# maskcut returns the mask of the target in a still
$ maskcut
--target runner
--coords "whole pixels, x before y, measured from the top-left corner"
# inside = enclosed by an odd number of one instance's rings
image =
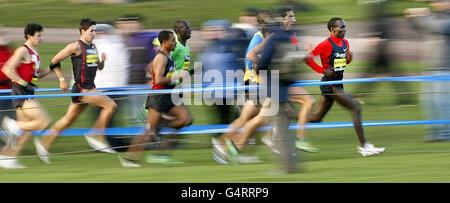
[[[25,168],[18,161],[16,157],[20,154],[25,142],[29,139],[32,130],[43,130],[47,128],[51,121],[49,114],[36,99],[28,98],[26,99],[12,99],[13,105],[16,110],[18,120],[13,120],[7,116],[3,117],[2,126],[7,133],[6,137],[8,145],[4,147],[0,153],[0,167],[12,169],[17,168]],[[34,90],[37,85],[37,80],[50,72],[50,68],[40,70],[40,60],[37,48],[42,42],[43,38],[43,27],[35,23],[28,23],[24,30],[26,42],[17,49],[11,57],[4,65],[2,69],[3,73],[10,79],[14,81],[12,88],[12,95],[34,95]],[[67,87],[60,83],[61,90],[67,89]]]
[[[327,25],[330,35],[327,39],[323,41],[317,46],[313,50],[305,62],[309,66],[315,71],[324,75],[320,81],[338,81],[343,79],[343,74],[347,64],[349,64],[352,60],[352,52],[351,54],[348,41],[344,39],[346,32],[346,23],[343,19],[335,17],[330,19]],[[334,101],[336,101],[346,108],[352,111],[352,117],[354,126],[361,146],[358,148],[358,152],[365,156],[375,155],[384,152],[386,148],[378,148],[368,142],[365,137],[362,124],[361,109],[355,99],[343,90],[343,84],[336,84],[334,85],[321,85],[320,88],[322,93],[316,113],[312,115],[310,122],[320,122],[333,105]],[[314,57],[320,55],[322,66],[320,66],[314,61]]]
[[[61,72],[60,62],[66,58],[71,57],[75,82],[72,87],[72,93],[94,93],[101,92],[96,89],[94,81],[96,75],[97,69],[103,69],[106,58],[106,54],[102,54],[99,60],[97,49],[93,43],[92,43],[96,35],[96,22],[88,18],[83,18],[80,22],[79,30],[81,35],[80,40],[69,44],[56,55],[51,61],[50,67],[55,71],[61,83],[66,86],[65,90],[67,90],[67,84]],[[102,108],[98,118],[91,130],[85,136],[88,143],[94,150],[110,153],[116,153],[109,145],[104,134],[105,129],[116,109],[116,103],[107,96],[103,95],[90,95],[88,96],[72,96],[72,102],[68,108],[66,115],[56,122],[48,134],[42,137],[40,141],[36,137],[35,144],[39,150],[38,153],[42,161],[46,163],[50,163],[48,156],[48,151],[52,144],[63,130],[69,127],[89,105]]]
[[[119,155],[119,159],[123,167],[140,167],[139,158],[145,147],[143,144],[156,136],[159,130],[162,125],[166,126],[170,128],[179,129],[192,124],[192,120],[189,111],[183,104],[176,106],[171,99],[171,94],[157,94],[148,96],[146,106],[148,110],[148,116],[145,135],[135,137],[131,144],[132,145],[124,155]],[[151,67],[152,78],[153,84],[152,89],[172,89],[181,83],[184,77],[176,73],[176,66],[170,52],[174,50],[177,43],[173,32],[164,30],[159,33],[158,38],[162,47],[156,56]],[[162,156],[150,156],[147,160],[148,163],[164,163],[162,164],[179,163],[172,161],[168,156],[164,155]],[[161,123],[163,112],[176,119],[169,121],[165,124]],[[170,144],[170,139],[165,139],[164,147],[168,147]],[[174,82],[172,82],[172,78],[179,78]]]

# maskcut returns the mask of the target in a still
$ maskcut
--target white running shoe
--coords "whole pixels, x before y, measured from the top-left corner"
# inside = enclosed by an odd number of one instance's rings
[[[50,164],[49,153],[44,147],[41,142],[39,138],[37,137],[34,138],[34,143],[38,157],[41,161],[47,164]]]
[[[213,158],[217,163],[227,165],[231,163],[229,162],[228,162],[226,157],[224,157],[219,153],[215,150],[214,149],[212,150]]]
[[[385,148],[380,148],[376,147],[373,145],[369,143],[365,143],[363,147],[356,147],[358,148],[358,152],[364,156],[368,156],[375,155],[379,154],[385,151]]]
[[[218,139],[214,138],[212,138],[213,157],[219,164],[229,164],[231,163],[227,160],[231,160],[231,158],[229,154],[225,151],[224,146],[220,143]]]
[[[12,119],[7,116],[5,116],[2,121],[1,125],[6,134],[0,137],[6,143],[8,143],[14,148],[16,144],[16,138],[20,136],[21,136],[22,132],[20,128],[18,126],[15,120]]]
[[[250,145],[256,145],[257,143],[256,144],[256,139],[254,137],[250,137],[252,138],[249,138],[247,144]]]
[[[272,152],[278,155],[281,153],[275,148],[273,141],[272,143],[272,139],[268,136],[263,136],[261,139],[261,141],[269,147]]]
[[[105,144],[105,143],[99,141],[91,136],[87,135],[85,135],[85,137],[90,147],[97,151],[99,151],[107,153],[117,153],[117,151],[113,150],[109,144]]]
[[[25,166],[19,163],[17,158],[13,157],[11,157],[0,155],[0,167],[4,168],[5,169],[15,169],[26,168]]]
[[[142,166],[135,161],[129,160],[125,158],[121,155],[119,155],[119,160],[122,166],[126,168],[135,168],[140,167]]]

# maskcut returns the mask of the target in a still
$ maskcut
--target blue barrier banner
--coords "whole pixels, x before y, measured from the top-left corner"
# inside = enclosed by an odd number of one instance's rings
[[[346,79],[339,81],[330,81],[322,82],[319,80],[308,80],[296,81],[292,86],[314,86],[335,84],[354,83],[381,82],[385,81],[406,82],[419,82],[442,81],[450,81],[450,75],[441,75],[439,76],[418,76],[396,77],[372,78],[362,78]],[[46,96],[38,95],[28,96],[20,95],[20,97],[4,96],[0,96],[0,100],[7,99],[41,98],[58,97],[83,96],[90,95],[130,95],[151,94],[172,93],[172,90],[163,90],[159,91],[155,90],[151,90],[151,86],[143,85],[138,85],[134,86],[102,88],[97,89],[101,91],[126,91],[126,93],[107,92],[97,93],[76,93],[54,94],[46,94]],[[244,86],[240,83],[238,83],[227,85],[213,83],[211,84],[206,83],[204,84],[194,84],[182,85],[184,86],[176,91],[184,92],[200,92],[205,87],[204,91],[233,90],[243,90]],[[60,88],[39,88],[34,92],[61,92]],[[10,93],[11,89],[0,90],[0,93]],[[248,88],[258,88],[255,84],[255,86],[252,85]],[[127,91],[127,90],[137,90],[135,91]],[[213,89],[207,89],[209,88],[215,88]]]
[[[403,121],[366,121],[362,123],[364,127],[386,126],[407,125],[418,125],[441,124],[450,124],[450,120],[407,120]],[[228,132],[229,125],[195,125],[182,128],[183,129],[178,130],[177,134],[211,134]],[[144,133],[144,127],[116,127],[114,128],[109,128],[105,129],[105,135],[138,135]],[[324,122],[322,123],[310,123],[306,125],[306,129],[313,129],[336,128],[353,127],[353,122]],[[87,134],[91,130],[89,127],[84,129],[66,129],[59,135],[64,136],[78,136]],[[173,134],[174,130],[172,129],[163,127],[159,133],[160,134]],[[33,131],[33,135],[41,136],[47,134],[47,130],[43,131]],[[289,129],[292,130],[296,130],[299,128],[298,123],[291,123]],[[270,125],[259,128],[258,131],[269,131],[272,127]],[[2,130],[1,133],[5,133]]]

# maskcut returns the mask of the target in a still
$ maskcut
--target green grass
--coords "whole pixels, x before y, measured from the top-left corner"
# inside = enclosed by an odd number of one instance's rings
[[[306,131],[311,142],[322,150],[318,153],[312,154],[301,153],[302,160],[299,164],[301,173],[285,175],[267,175],[271,172],[277,170],[276,157],[267,150],[263,145],[249,146],[243,153],[258,155],[264,162],[256,164],[226,165],[219,165],[211,158],[210,139],[213,135],[185,135],[180,137],[185,144],[179,149],[172,152],[175,158],[186,163],[169,166],[145,164],[141,169],[126,169],[121,167],[116,155],[91,152],[84,152],[90,149],[82,136],[61,136],[52,147],[51,165],[42,164],[35,156],[34,147],[30,141],[26,144],[20,160],[28,168],[15,170],[0,170],[0,182],[450,182],[450,173],[448,169],[450,162],[448,158],[450,143],[424,143],[425,128],[421,125],[409,126],[386,126],[365,128],[366,136],[373,144],[386,147],[388,152],[374,157],[363,157],[356,152],[357,138],[353,128],[318,129]],[[412,105],[396,105],[396,95],[383,94],[395,91],[394,87],[408,84],[411,90],[420,90],[421,86],[420,82],[400,83],[383,83],[373,91],[380,93],[366,98],[362,115],[364,121],[409,120],[420,120],[427,119],[419,102],[419,95],[401,95],[412,99]],[[219,124],[220,117],[212,106],[188,106],[194,119],[194,125]],[[70,102],[70,98],[47,98],[39,100],[51,115],[54,122],[64,115]],[[351,121],[350,112],[336,104],[325,118],[323,122]],[[89,128],[96,116],[89,107],[70,128]],[[48,60],[64,45],[54,44],[44,44],[39,49],[43,62]],[[40,80],[40,88],[58,87],[57,81]],[[318,86],[305,88],[318,100]],[[349,92],[355,92],[358,84],[346,84],[345,89]],[[70,71],[69,59],[63,62],[64,71]],[[409,66],[422,66],[413,63]],[[265,133],[258,133],[258,138]],[[120,120],[126,116],[119,115]],[[150,150],[147,154],[155,153]]]
[[[184,147],[173,152],[174,158],[184,161],[184,164],[168,166],[144,164],[144,167],[136,169],[126,169],[121,167],[116,155],[81,151],[90,150],[82,136],[59,138],[51,150],[56,155],[51,157],[52,165],[46,165],[39,162],[35,155],[34,148],[30,141],[25,147],[21,160],[28,168],[17,170],[0,170],[0,182],[450,182],[450,174],[447,169],[450,165],[450,161],[447,159],[449,143],[427,143],[422,141],[425,133],[424,126],[419,125],[405,126],[365,127],[366,137],[373,143],[380,146],[387,147],[387,152],[381,155],[373,157],[363,157],[356,152],[357,138],[352,128],[321,129],[306,131],[310,141],[322,150],[318,153],[312,154],[301,153],[302,161],[298,164],[301,169],[300,173],[285,175],[268,175],[278,169],[275,157],[262,145],[250,146],[243,152],[260,156],[265,163],[233,165],[219,165],[212,159],[209,147],[209,139],[214,135],[188,135],[182,136],[182,142],[186,143]],[[363,117],[365,121],[392,120],[418,120],[425,119],[416,97],[413,105],[403,106],[395,105],[393,95],[374,95],[367,99],[367,103],[363,107]],[[195,120],[193,125],[218,123],[219,116],[213,112],[213,108],[206,106],[188,106]],[[336,104],[323,122],[347,121],[351,120],[349,112]],[[76,122],[73,127],[88,127],[91,123],[87,111]],[[60,118],[66,108],[53,109],[48,108],[54,119]],[[68,98],[51,99],[53,104],[68,103]],[[392,91],[391,87],[385,83],[377,91]],[[316,87],[307,87],[312,94],[319,93]],[[354,90],[354,84],[350,84],[345,87],[350,93]],[[419,88],[421,83],[411,83],[412,88]],[[49,103],[48,99],[39,99],[45,105]],[[49,82],[43,81],[42,87],[50,86]],[[57,154],[77,151],[81,153],[67,154]],[[148,154],[154,153],[149,150]],[[260,133],[258,137],[264,134]]]
[[[12,26],[21,27],[31,21],[40,23],[46,27],[53,27],[72,28],[76,27],[82,17],[90,17],[98,21],[104,21],[114,19],[121,16],[130,14],[142,16],[144,26],[148,28],[163,28],[172,27],[174,21],[180,19],[188,19],[193,27],[199,27],[204,21],[212,19],[227,19],[233,22],[237,22],[239,14],[247,7],[255,7],[263,9],[270,9],[274,6],[280,5],[282,1],[274,0],[249,0],[245,1],[237,0],[227,0],[226,3],[220,0],[174,0],[168,1],[164,0],[139,1],[135,3],[118,5],[98,4],[74,3],[63,0],[41,0],[37,1],[31,0],[0,0],[0,13],[2,13],[2,19],[7,19],[0,22],[5,26]],[[303,0],[302,3],[305,3],[314,10],[306,12],[296,12],[299,24],[318,23],[327,22],[331,17],[340,16],[349,21],[356,20],[363,20],[367,19],[365,15],[366,11],[365,6],[357,5],[357,0],[323,0],[319,1],[311,0]],[[393,16],[401,16],[404,9],[411,7],[425,7],[427,3],[422,3],[403,1],[395,1],[389,8]]]

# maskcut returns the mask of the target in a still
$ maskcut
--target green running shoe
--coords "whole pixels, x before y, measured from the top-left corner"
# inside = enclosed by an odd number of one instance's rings
[[[240,154],[234,143],[228,138],[225,138],[226,145],[228,149],[229,154],[231,157],[230,156],[230,160],[233,164],[237,164],[240,162],[236,161],[240,158]]]
[[[308,152],[314,153],[320,151],[318,150],[320,149],[315,147],[307,141],[303,140],[297,140],[295,143],[296,148],[300,150],[302,150]]]

